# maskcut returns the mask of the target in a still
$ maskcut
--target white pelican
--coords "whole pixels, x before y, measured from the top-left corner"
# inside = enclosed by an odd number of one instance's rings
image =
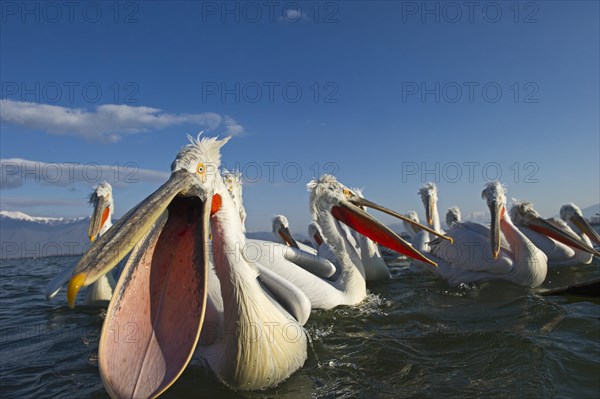
[[[393,212],[358,196],[339,182],[333,176],[325,175],[309,183],[311,215],[320,228],[324,242],[331,246],[340,270],[339,275],[334,281],[322,279],[286,260],[282,255],[282,248],[290,248],[276,243],[270,243],[273,249],[259,251],[256,256],[258,261],[302,290],[310,300],[313,308],[328,309],[341,305],[356,305],[366,297],[366,285],[360,257],[356,247],[350,240],[340,222],[383,245],[412,257],[419,258],[431,263],[392,231],[360,208],[366,206]],[[248,240],[260,248],[261,242],[257,240]]]
[[[447,233],[455,241],[452,246],[441,240],[437,239],[430,242],[432,259],[438,261],[439,267],[433,270],[451,284],[469,283],[474,281],[498,279],[506,280],[526,287],[537,287],[543,283],[547,273],[547,257],[512,223],[505,210],[506,199],[505,190],[499,182],[492,182],[487,184],[482,193],[491,213],[491,225],[487,226],[470,222],[460,222],[454,223]]]
[[[461,212],[459,208],[455,206],[453,207],[448,208],[446,215],[446,226],[451,229],[452,224],[456,222],[460,222],[462,221]]]
[[[410,223],[403,219],[402,223],[405,231],[410,238],[411,242],[415,239],[415,237],[419,232],[424,231],[412,223]],[[413,222],[420,223],[418,215],[416,211],[408,211],[404,216],[408,219],[412,220]]]
[[[437,207],[438,196],[437,193],[437,187],[433,182],[428,182],[419,189],[418,193],[421,197],[425,209],[426,221],[427,225],[431,227],[435,231],[439,233],[443,232],[441,228],[441,223]]]
[[[600,246],[600,236],[597,231],[592,228],[583,216],[583,215],[579,207],[573,203],[568,203],[570,204],[563,205],[560,210],[560,216],[562,220],[566,222],[569,227],[589,245],[595,244],[596,246]]]
[[[418,192],[424,206],[427,225],[434,231],[421,229],[417,226],[404,223],[404,227],[407,232],[412,238],[412,245],[418,250],[425,253],[430,252],[431,249],[429,244],[432,239],[431,234],[441,235],[446,233],[442,229],[437,206],[438,196],[437,186],[433,182],[428,182],[421,187]],[[429,273],[433,271],[428,264],[414,259],[409,266],[410,271],[418,273]],[[406,215],[408,219],[418,222],[419,221],[417,213],[413,211]]]
[[[272,231],[275,238],[276,242],[296,248],[301,249],[314,255],[318,251],[314,248],[297,241],[290,232],[288,219],[283,215],[275,215],[272,220]]]
[[[94,209],[90,221],[88,232],[89,239],[92,242],[98,237],[104,234],[112,225],[112,217],[114,210],[114,204],[111,185],[107,182],[101,182],[91,194],[89,201]],[[100,278],[88,288],[84,304],[89,306],[104,305],[111,299],[115,285],[116,285],[112,270]],[[48,284],[45,291],[46,299],[52,299],[69,280],[74,269],[74,265],[70,265],[64,269],[53,279]]]
[[[254,264],[247,262],[242,251],[245,241],[239,213],[218,172],[220,161],[220,149],[228,140],[189,138],[193,142],[182,149],[173,163],[169,180],[117,222],[104,236],[100,237],[78,263],[68,288],[68,299],[71,306],[80,287],[90,285],[130,251],[131,255],[119,281],[105,319],[99,344],[99,365],[101,377],[108,392],[113,397],[142,398],[159,396],[180,376],[196,349],[223,383],[235,389],[262,389],[279,384],[303,364],[307,356],[307,339],[299,319],[306,320],[310,307],[308,299],[295,287],[274,275],[263,276]],[[220,285],[220,293],[208,286],[216,278]],[[201,331],[207,338],[197,347]],[[215,270],[209,269],[209,256],[213,262]],[[207,238],[212,231],[212,242]]]
[[[349,231],[354,239],[354,243],[350,241],[359,252],[362,267],[367,281],[375,280],[388,279],[391,277],[388,267],[384,262],[377,246],[374,242],[356,231]],[[296,242],[289,230],[289,224],[287,218],[282,215],[276,215],[272,221],[274,235],[282,243],[302,250],[315,255],[318,254],[318,250]],[[331,251],[325,251],[326,247],[324,247],[324,253],[328,255],[328,259],[334,264],[337,264],[337,260],[330,257]],[[313,240],[322,239],[319,232],[314,232]],[[362,197],[362,191],[354,189],[355,193]],[[312,221],[314,227],[316,230],[316,223]],[[342,270],[338,266],[337,271]],[[337,274],[331,277],[337,278]]]
[[[245,209],[243,205],[243,190],[242,175],[240,171],[233,171],[223,170],[223,179],[228,191],[233,199],[239,214],[242,224],[243,231],[245,232],[245,225],[246,213]]]
[[[411,243],[415,249],[425,254],[430,251],[429,245],[430,237],[430,233],[418,227],[417,225],[403,221],[403,225],[404,229],[410,238],[411,239]],[[433,273],[431,266],[427,263],[413,259],[409,265],[409,270],[416,273]],[[417,212],[415,211],[410,211],[404,216],[409,220],[411,220],[416,223],[420,223]]]
[[[438,196],[437,186],[431,182],[427,182],[418,191],[418,195],[420,196],[425,209],[426,222],[429,227],[433,229],[436,233],[443,234],[444,232],[441,228],[441,224],[437,206]],[[411,237],[412,245],[418,250],[425,253],[430,251],[429,243],[432,239],[429,231],[421,229],[417,226],[404,223],[405,230]],[[413,260],[409,266],[410,271],[418,273],[428,273],[432,272],[431,267],[426,263],[415,260]],[[408,219],[418,222],[418,216],[416,212],[412,211],[406,215]]]
[[[548,256],[548,266],[562,266],[591,263],[594,255],[600,255],[591,245],[591,242],[587,242],[579,236],[562,220],[546,220],[541,217],[530,202],[522,201],[516,201],[510,209],[510,217],[518,228],[524,234],[541,250]]]
[[[278,237],[283,239],[284,244],[290,246],[285,248],[277,247],[278,253],[282,255],[286,260],[292,262],[318,276],[326,278],[333,276],[336,270],[334,265],[328,260],[318,256],[315,250],[303,244],[298,244],[289,231],[287,219],[282,215],[273,219],[273,233]],[[246,217],[246,213],[243,204],[243,190],[241,173],[225,171],[223,179],[228,191],[233,199],[243,225]],[[260,240],[248,240],[249,244],[245,250],[248,252],[269,252],[275,249],[272,242]]]
[[[309,236],[311,236],[314,247],[309,246],[295,240],[289,229],[289,224],[287,218],[282,215],[276,215],[272,221],[272,225],[273,233],[277,241],[292,248],[292,250],[285,250],[284,255],[286,259],[307,270],[318,276],[335,280],[339,274],[340,270],[337,266],[338,262],[329,245],[324,243],[318,225],[314,222],[310,223],[308,229]],[[352,241],[354,239],[346,227],[346,236]],[[253,242],[257,243],[261,240],[254,240]]]
[[[365,277],[367,281],[382,280],[391,278],[391,274],[387,265],[384,261],[378,246],[370,239],[354,230],[351,232],[358,246],[362,266],[364,270]],[[363,198],[363,189],[354,188],[353,190],[356,195]]]

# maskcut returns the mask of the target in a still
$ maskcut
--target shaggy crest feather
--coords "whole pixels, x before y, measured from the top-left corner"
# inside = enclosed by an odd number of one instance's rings
[[[506,187],[498,181],[493,181],[486,184],[484,189],[482,192],[482,198],[486,199],[487,198],[494,198],[502,200],[503,203],[506,203]]]
[[[276,223],[283,227],[287,227],[289,226],[288,219],[283,215],[275,215],[272,219],[272,224],[275,225]]]
[[[460,222],[462,218],[461,212],[459,208],[457,206],[453,206],[453,207],[448,208],[446,215],[446,225],[450,228],[452,224],[456,222]]]
[[[420,222],[419,221],[418,215],[416,211],[408,211],[404,216],[416,222]]]
[[[215,169],[215,170],[219,168],[221,160],[220,148],[232,138],[230,136],[219,140],[218,137],[200,137],[202,133],[201,131],[196,138],[189,135],[187,136],[190,143],[181,149],[176,158],[173,162],[171,168],[172,172],[178,169],[184,168],[189,170],[195,168],[196,164],[201,161],[208,165],[212,165]]]
[[[108,182],[104,181],[97,186],[96,186],[92,192],[89,197],[89,204],[94,205],[98,197],[105,197],[110,198],[112,195],[112,188],[111,186]]]
[[[572,216],[577,215],[583,217],[583,214],[579,207],[575,204],[571,202],[571,203],[564,205],[560,208],[560,215],[561,219],[565,220]]]
[[[328,174],[324,174],[318,179],[312,179],[307,185],[307,189],[309,192],[313,192],[323,185],[328,184],[339,184],[335,176]]]
[[[433,193],[437,193],[437,187],[435,183],[431,182],[427,182],[418,190],[418,194],[422,196],[422,197],[428,194],[430,195]]]
[[[522,225],[527,223],[533,219],[540,217],[540,216],[534,208],[532,203],[527,201],[523,201],[517,200],[513,204],[509,212],[509,215],[515,224]]]

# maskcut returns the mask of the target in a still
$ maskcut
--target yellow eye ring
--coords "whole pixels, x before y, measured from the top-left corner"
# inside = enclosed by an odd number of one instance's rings
[[[201,162],[197,164],[196,171],[199,174],[204,174],[205,172],[205,167],[204,163]]]
[[[346,189],[343,189],[343,193],[346,197],[350,197],[351,195],[351,194],[350,190]]]

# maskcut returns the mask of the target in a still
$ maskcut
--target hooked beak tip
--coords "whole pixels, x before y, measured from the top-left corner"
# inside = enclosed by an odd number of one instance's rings
[[[94,241],[96,237],[97,236],[89,236],[90,242],[94,242]]]
[[[496,260],[498,258],[499,252],[498,250],[494,250],[493,255],[493,259]]]
[[[86,273],[79,273],[73,276],[72,276],[69,282],[67,289],[67,300],[70,308],[73,309],[75,306],[75,299],[79,290],[83,285],[85,281],[86,277]]]

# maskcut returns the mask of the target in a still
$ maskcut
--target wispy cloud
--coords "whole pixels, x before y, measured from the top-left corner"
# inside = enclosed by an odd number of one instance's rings
[[[194,114],[173,114],[167,113],[160,109],[151,107],[110,104],[100,105],[92,111],[80,108],[71,108],[54,105],[17,101],[8,99],[0,101],[0,121],[14,124],[33,129],[38,129],[52,134],[79,137],[91,140],[110,142],[115,142],[128,135],[184,124],[190,124],[209,130],[222,129],[226,135],[238,135],[244,132],[244,128],[228,116],[223,117],[217,113],[209,112]]]
[[[243,134],[244,132],[244,127],[237,123],[234,119],[229,116],[225,115],[224,119],[224,123],[225,129],[228,134],[232,136],[238,136]]]
[[[44,198],[34,197],[3,197],[0,201],[0,208],[7,210],[20,210],[24,208],[53,207],[69,207],[80,206],[86,200],[78,199]]]
[[[11,189],[18,188],[28,183],[69,187],[79,183],[93,185],[106,181],[113,185],[120,186],[139,183],[164,183],[168,178],[170,173],[140,168],[134,163],[128,163],[124,165],[101,165],[94,163],[49,163],[18,158],[9,159],[0,159],[0,189]]]

